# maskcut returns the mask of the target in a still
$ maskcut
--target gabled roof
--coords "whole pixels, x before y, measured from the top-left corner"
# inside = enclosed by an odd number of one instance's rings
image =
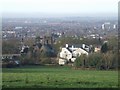
[[[72,53],[72,50],[69,49],[69,47],[65,49],[69,50],[68,51]]]
[[[82,45],[76,45],[74,46],[73,44],[74,48],[80,48],[86,51],[86,52],[90,52],[88,50],[82,47]],[[67,48],[72,54],[72,50],[69,48],[72,48],[72,44],[71,47],[70,44],[68,48]],[[88,45],[84,45],[87,47],[85,48],[89,48],[89,46]]]

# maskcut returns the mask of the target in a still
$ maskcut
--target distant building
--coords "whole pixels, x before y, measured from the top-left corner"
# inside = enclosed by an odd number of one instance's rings
[[[3,54],[2,57],[2,67],[9,67],[7,68],[18,66],[20,65],[20,58],[21,54]]]
[[[22,27],[18,26],[20,27],[15,27],[15,29],[22,29],[24,27]]]
[[[101,48],[102,47],[95,47],[94,52],[100,52]]]
[[[116,29],[117,25],[114,24],[113,27],[113,29]]]
[[[53,47],[53,37],[49,35],[46,35],[46,36],[38,38],[37,42],[32,46],[34,46],[34,50],[32,51],[37,52],[35,51],[40,50],[42,55],[48,57],[55,57],[56,55],[56,53]]]
[[[22,55],[20,54],[3,54],[2,56],[2,60],[5,59],[13,59],[15,57],[20,57]]]
[[[110,30],[116,27],[109,22],[104,22],[106,23],[102,24],[102,29],[105,30]]]
[[[105,24],[102,24],[102,28],[104,31],[105,27]]]
[[[74,62],[76,59],[76,57],[81,55],[82,54],[88,55],[89,51],[89,46],[88,46],[84,44],[80,47],[75,47],[72,45],[71,47],[67,44],[66,43],[66,47],[61,48],[61,50],[59,60],[59,65],[63,65],[67,63],[68,62]]]
[[[21,50],[20,53],[27,53],[29,48],[29,46],[27,46],[23,45]]]

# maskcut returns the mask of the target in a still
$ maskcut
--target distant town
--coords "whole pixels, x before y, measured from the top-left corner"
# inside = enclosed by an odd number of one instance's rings
[[[102,45],[107,42],[113,46],[109,46],[109,51],[117,50],[117,47],[111,42],[111,38],[115,39],[116,42],[118,36],[117,31],[118,26],[116,18],[106,19],[107,18],[98,19],[91,17],[70,17],[64,18],[3,18],[2,27],[2,31],[3,45],[2,50],[3,48],[3,58],[2,56],[3,61],[7,66],[6,61],[7,63],[11,61],[13,61],[10,63],[21,64],[55,64],[64,65],[70,63],[68,64],[74,65],[75,62],[77,57],[82,55],[83,54],[88,55],[91,53],[97,52],[101,52]],[[112,48],[115,47],[116,47],[116,48]]]
[[[2,23],[2,32],[3,36],[2,36],[4,40],[7,39],[18,38],[20,40],[22,38],[35,38],[37,36],[43,37],[46,33],[48,34],[52,34],[56,36],[61,37],[64,35],[67,37],[68,36],[75,37],[94,38],[105,38],[109,35],[113,35],[117,36],[117,26],[118,28],[117,19],[115,18],[107,19],[105,18],[99,19],[92,17],[67,17],[63,18],[3,18]]]

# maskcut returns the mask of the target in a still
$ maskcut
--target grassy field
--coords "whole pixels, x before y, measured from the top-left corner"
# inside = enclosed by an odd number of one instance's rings
[[[32,88],[30,87],[39,88],[113,88],[117,87],[118,83],[118,72],[116,71],[110,71],[86,70],[75,70],[70,67],[64,66],[25,66],[27,67],[11,68],[3,68],[3,72],[2,76],[3,80],[3,84],[2,87],[5,88],[22,88],[26,87]]]

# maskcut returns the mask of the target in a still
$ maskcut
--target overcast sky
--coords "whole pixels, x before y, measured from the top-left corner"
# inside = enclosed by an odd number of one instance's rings
[[[118,11],[118,1],[120,0],[1,0],[2,4],[1,2],[2,12],[9,13],[37,13],[35,12],[44,13],[61,14],[73,13],[73,14],[75,13],[84,14],[88,13],[91,14],[108,13],[117,13]]]

